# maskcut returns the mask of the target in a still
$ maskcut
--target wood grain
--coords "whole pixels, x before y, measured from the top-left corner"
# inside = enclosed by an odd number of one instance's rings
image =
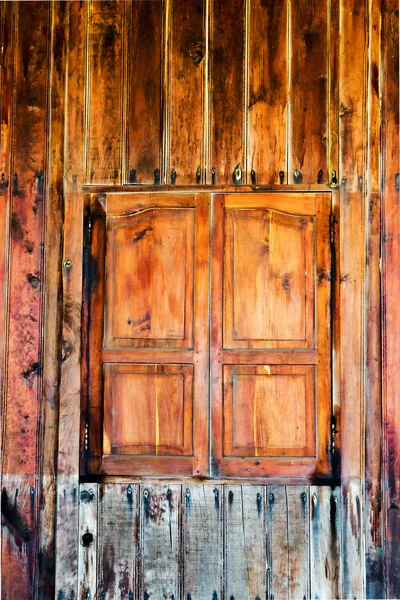
[[[250,4],[248,31],[249,44],[248,55],[248,105],[247,109],[248,127],[248,163],[247,172],[255,171],[256,182],[266,184],[279,183],[279,172],[283,170],[286,183],[287,180],[287,119],[288,97],[288,47],[287,0],[283,0],[278,3],[273,0],[253,0]]]
[[[89,24],[87,41],[88,47],[88,96],[86,100],[88,112],[87,135],[86,144],[87,148],[86,181],[90,183],[121,183],[123,124],[123,116],[122,112],[123,100],[124,63],[123,56],[125,13],[126,3],[122,0],[109,1],[93,0],[87,3]]]
[[[223,589],[223,488],[219,485],[206,485],[190,483],[182,486],[182,535],[183,569],[183,597],[188,600],[198,598],[222,598]]]
[[[384,484],[386,489],[384,501],[386,551],[385,562],[387,576],[386,593],[388,597],[400,596],[400,565],[399,556],[396,551],[400,538],[400,491],[399,474],[400,470],[399,435],[400,412],[399,407],[399,392],[396,383],[398,370],[400,363],[400,355],[397,341],[400,330],[400,313],[398,303],[398,282],[400,259],[400,247],[399,240],[400,222],[398,206],[399,200],[399,192],[395,186],[395,175],[400,172],[399,135],[399,20],[398,7],[394,1],[384,3],[383,20],[383,70],[383,98],[382,133],[383,147],[382,151],[383,165],[382,203],[383,217],[383,275],[382,298],[383,320],[383,415],[384,437],[383,444]]]
[[[117,484],[107,485],[103,484],[99,489],[99,496],[98,571],[98,588],[99,594],[111,599],[129,599],[134,595],[137,583],[137,556],[139,545],[139,531],[138,527],[139,505],[139,486],[132,484]]]
[[[129,95],[128,104],[128,144],[126,162],[125,182],[130,182],[130,173],[133,168],[136,172],[136,182],[145,184],[154,182],[154,171],[162,166],[162,71],[163,53],[162,44],[163,4],[161,0],[150,1],[144,0],[131,2],[131,16],[128,33],[128,53],[126,60],[128,66],[128,91]]]
[[[240,163],[243,174],[241,183],[246,183],[244,133],[244,99],[245,91],[244,70],[245,48],[245,0],[213,0],[210,4],[211,17],[210,38],[210,79],[209,83],[210,91],[210,162],[207,172],[207,182],[212,183],[211,169],[216,168],[215,183],[220,184],[232,183],[234,168]]]
[[[44,215],[44,169],[47,161],[46,132],[48,113],[47,86],[49,51],[50,4],[46,2],[32,2],[27,12],[18,3],[12,6],[13,15],[8,32],[12,41],[5,45],[8,53],[14,48],[12,96],[5,94],[4,100],[10,102],[11,113],[3,112],[2,119],[11,118],[9,122],[12,148],[10,171],[17,174],[18,188],[12,184],[10,207],[11,225],[9,243],[7,360],[6,385],[2,406],[3,428],[2,451],[2,591],[3,597],[32,597],[37,583],[39,485],[40,421],[42,390],[42,340],[44,275],[43,266]],[[32,22],[40,23],[40,27],[32,28]],[[3,134],[7,135],[7,127],[2,126]]]
[[[82,599],[95,597],[97,590],[97,570],[99,562],[99,557],[97,553],[98,537],[98,516],[99,484],[81,484],[79,490],[79,541],[78,564],[78,597]]]
[[[160,483],[155,485],[140,485],[141,522],[140,535],[140,546],[141,552],[139,588],[139,598],[180,598],[179,552],[180,546],[180,532],[179,521],[181,498],[181,485],[164,485]]]
[[[206,60],[207,62],[205,31],[206,0],[174,0],[171,4],[170,20],[169,53],[168,63],[169,67],[166,95],[169,114],[169,118],[167,138],[168,142],[167,161],[167,182],[171,170],[176,169],[176,182],[181,185],[196,184],[196,171],[200,168],[200,183],[204,183],[205,145],[204,133],[205,103],[206,98],[205,90]]]
[[[340,488],[331,489],[327,487],[310,487],[310,559],[311,581],[311,598],[342,598],[342,572],[341,549],[341,493]]]
[[[84,93],[86,16],[86,5],[77,1],[71,1],[68,5],[68,57],[66,75],[66,111],[64,159],[65,163],[64,184],[63,270],[62,275],[63,297],[62,346],[61,376],[59,394],[58,451],[57,476],[56,573],[56,594],[68,596],[77,595],[77,561],[79,544],[78,525],[78,510],[80,442],[81,396],[80,376],[81,358],[82,253],[83,233],[83,194],[79,191],[84,182],[84,120],[85,116],[84,101]],[[71,260],[72,265],[70,269],[66,268],[66,260]]]
[[[288,181],[293,183],[295,170],[300,171],[302,181],[309,183],[318,181],[318,171],[323,170],[323,181],[327,181],[327,175],[328,97],[328,44],[327,40],[328,12],[328,0],[316,3],[303,0],[291,4],[290,13],[290,100],[288,166]]]
[[[227,597],[244,599],[265,598],[267,590],[266,551],[266,486],[224,486],[225,532],[225,559],[226,581],[225,588]]]

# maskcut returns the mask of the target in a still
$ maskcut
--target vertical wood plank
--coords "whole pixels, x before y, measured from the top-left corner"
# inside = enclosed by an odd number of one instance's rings
[[[69,12],[66,105],[65,141],[63,263],[62,279],[63,293],[63,308],[61,370],[59,410],[57,488],[56,567],[56,594],[60,597],[77,597],[77,563],[79,542],[78,525],[79,448],[81,407],[80,371],[81,351],[82,255],[83,220],[83,195],[78,191],[84,183],[84,120],[86,5],[77,0],[68,3]],[[66,260],[71,260],[72,267],[66,268]]]
[[[180,598],[180,523],[181,485],[158,485],[140,486],[140,550],[141,558],[140,565],[139,598]]]
[[[210,83],[210,164],[207,168],[207,182],[212,183],[211,169],[216,168],[215,183],[219,185],[228,183],[232,183],[235,166],[240,164],[242,171],[242,183],[246,183],[245,162],[244,131],[244,100],[245,92],[244,83],[245,47],[245,0],[211,0],[210,5],[211,14],[210,29]]]
[[[136,559],[136,554],[138,543],[138,526],[139,504],[138,498],[139,486],[131,484],[103,484],[100,489],[99,500],[99,530],[98,553],[98,590],[108,599],[128,599],[133,598],[135,593],[137,568]]]
[[[3,410],[2,497],[2,593],[4,597],[15,598],[33,597],[37,581],[37,569],[39,486],[40,423],[42,375],[42,308],[43,297],[44,171],[47,155],[46,141],[47,127],[48,40],[49,34],[50,4],[46,2],[32,2],[24,7],[18,3],[13,4],[15,20],[9,34],[15,35],[14,76],[14,97],[12,101],[12,152],[11,173],[17,173],[18,187],[13,185],[10,209],[12,214],[11,225],[9,280],[9,308],[6,386]]]
[[[130,171],[135,170],[137,183],[154,183],[154,169],[161,169],[162,159],[162,95],[161,91],[162,77],[162,0],[137,0],[132,3],[127,59],[129,97],[127,166],[125,176],[125,181],[130,182]]]
[[[273,0],[251,0],[248,29],[249,27],[248,87],[248,173],[254,170],[257,184],[279,184],[279,172],[284,170],[286,182],[287,160],[287,109],[288,101],[287,10],[287,0],[283,0],[278,3]]]
[[[341,492],[340,487],[333,489],[326,487],[310,487],[311,498],[310,533],[310,562],[311,584],[311,599],[341,598],[342,589],[341,564]]]
[[[176,183],[183,185],[196,183],[196,173],[199,167],[198,183],[204,183],[204,129],[205,97],[206,51],[205,26],[206,8],[206,0],[174,0],[171,4],[171,19],[169,71],[166,94],[169,113],[168,149],[167,158],[168,165],[166,174],[168,182],[172,168],[176,170]]]
[[[382,166],[383,250],[383,283],[382,287],[383,321],[383,411],[384,439],[383,450],[385,493],[384,504],[385,515],[386,583],[386,597],[391,598],[400,598],[400,555],[398,551],[400,540],[400,397],[398,382],[398,375],[400,367],[400,351],[398,342],[400,334],[399,284],[400,246],[400,218],[399,203],[400,193],[395,184],[396,173],[400,173],[399,128],[399,20],[398,3],[394,0],[386,0],[383,4],[383,24],[382,115],[383,162]]]
[[[365,541],[366,563],[366,598],[384,598],[383,522],[382,457],[382,426],[381,327],[381,277],[380,266],[381,244],[381,206],[380,191],[381,109],[380,79],[381,71],[381,4],[370,1],[368,6],[369,14],[368,112],[367,159],[367,173],[366,190],[368,206],[367,231],[367,259],[366,370],[366,393],[365,424],[366,431],[365,458],[366,465],[365,472],[366,485],[365,490]]]
[[[122,110],[124,74],[123,43],[126,1],[120,0],[109,1],[93,0],[88,4],[89,16],[88,45],[88,71],[89,82],[87,104],[88,115],[87,136],[87,163],[86,182],[93,184],[121,183],[123,124],[123,114]]]
[[[339,66],[339,6],[340,0],[329,0],[328,11],[328,96],[328,118],[329,122],[328,143],[328,170],[327,177],[323,177],[323,182],[332,182],[333,170],[337,177],[339,161],[339,74],[338,70]]]
[[[269,564],[270,574],[270,594],[275,598],[308,598],[310,594],[309,563],[309,488],[300,486],[270,486],[267,490],[267,523]]]
[[[363,497],[363,490],[361,485],[357,479],[342,485],[342,549],[343,579],[342,598],[363,598],[365,586],[365,569],[363,513],[362,499]]]
[[[58,437],[58,420],[62,307],[62,272],[63,183],[64,167],[65,89],[65,73],[67,56],[68,4],[56,1],[51,3],[50,71],[49,140],[48,164],[46,168],[48,173],[46,195],[45,267],[44,332],[43,385],[43,405],[41,419],[41,497],[47,499],[40,505],[39,558],[39,579],[38,596],[45,598],[55,597],[55,532],[56,510],[56,480]]]
[[[78,565],[78,597],[84,600],[88,598],[95,598],[97,590],[97,565],[98,557],[97,553],[98,533],[98,494],[99,486],[96,484],[81,484],[79,492],[79,542]]]
[[[289,142],[290,148],[288,153],[289,165],[288,182],[294,183],[294,170],[300,171],[303,183],[317,183],[319,170],[323,171],[323,181],[327,181],[328,101],[328,1],[310,2],[306,0],[290,3],[290,85]]]
[[[187,600],[195,600],[195,598],[212,598],[216,600],[221,600],[223,592],[223,488],[219,485],[214,486],[210,485],[190,484],[183,487],[182,547],[183,563],[183,597]]]
[[[224,520],[225,532],[225,561],[226,583],[225,593],[227,598],[244,599],[265,598],[267,593],[266,562],[266,509],[265,500],[266,490],[265,486],[255,486],[243,485],[241,486],[224,486],[224,502],[225,516]]]

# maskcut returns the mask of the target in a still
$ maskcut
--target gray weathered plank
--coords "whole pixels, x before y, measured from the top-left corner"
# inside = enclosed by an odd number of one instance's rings
[[[362,484],[357,478],[343,483],[342,488],[342,545],[343,577],[342,598],[365,598],[365,557],[363,527],[363,507],[362,503],[363,495]]]
[[[276,599],[281,598],[308,598],[310,594],[309,573],[309,488],[300,486],[270,486],[268,490],[267,507],[268,505],[267,518],[268,546],[270,576],[270,594]]]
[[[79,537],[78,566],[78,597],[82,599],[93,598],[95,597],[97,586],[97,562],[98,518],[98,484],[89,484],[87,483],[80,486],[79,521]]]
[[[136,581],[136,550],[138,542],[138,530],[137,525],[138,517],[138,486],[130,484],[105,484],[100,487],[99,502],[99,538],[98,549],[99,563],[98,567],[99,577],[98,589],[105,598],[127,600],[134,597]]]
[[[311,582],[311,599],[341,598],[341,529],[341,492],[339,487],[333,490],[329,487],[313,487],[310,489],[311,499],[310,532],[310,560]]]
[[[265,598],[267,590],[266,575],[266,513],[265,498],[266,490],[265,486],[237,485],[224,487],[225,529],[225,561],[226,583],[226,598],[243,599]]]
[[[183,488],[183,518],[182,522],[183,536],[183,565],[184,569],[183,596],[186,600],[193,600],[207,598],[215,600],[221,600],[223,592],[223,490],[222,486],[191,484]]]
[[[140,485],[140,552],[141,558],[140,565],[139,598],[144,599],[155,598],[178,599],[180,595],[180,531],[179,522],[181,498],[181,485],[163,485]]]

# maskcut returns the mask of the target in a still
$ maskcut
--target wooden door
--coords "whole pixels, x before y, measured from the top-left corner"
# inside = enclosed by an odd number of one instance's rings
[[[322,477],[330,474],[331,358],[331,257],[330,231],[331,193],[314,194],[284,193],[215,195],[213,201],[212,232],[211,372],[212,442],[212,475],[217,476],[258,477]]]
[[[109,194],[92,199],[92,232],[87,269],[89,300],[87,359],[84,369],[88,383],[87,413],[88,417],[88,472],[120,475],[208,475],[208,381],[209,347],[208,335],[209,235],[209,196],[205,194],[151,194]]]

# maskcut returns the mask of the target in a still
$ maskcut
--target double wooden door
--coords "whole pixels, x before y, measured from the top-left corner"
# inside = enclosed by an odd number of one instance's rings
[[[175,475],[180,476],[312,478],[331,475],[330,453],[331,385],[331,328],[332,250],[330,235],[331,193],[146,193],[114,193],[91,198],[91,234],[86,255],[87,329],[84,333],[86,351],[83,369],[86,393],[86,452],[88,472],[112,475]]]

